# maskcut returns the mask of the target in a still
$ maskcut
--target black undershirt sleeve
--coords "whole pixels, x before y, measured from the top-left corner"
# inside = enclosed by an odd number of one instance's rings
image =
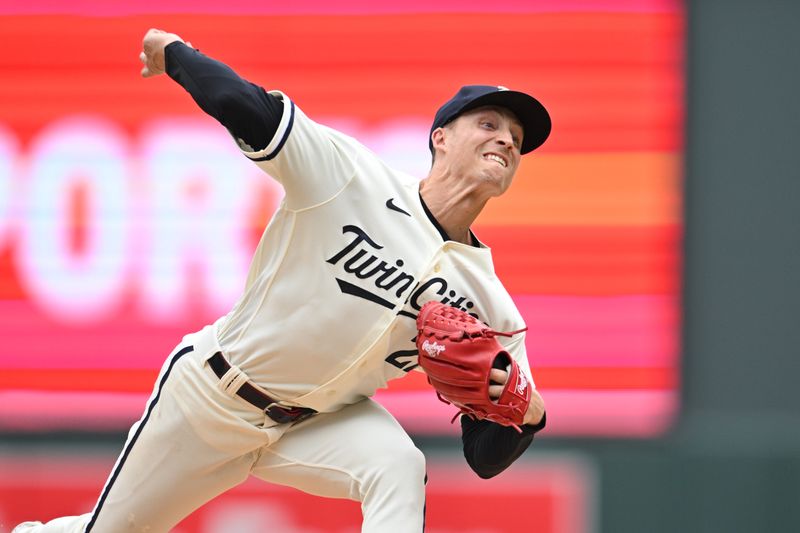
[[[169,44],[165,49],[166,73],[189,93],[201,109],[224,125],[234,137],[240,141],[240,146],[250,152],[265,149],[277,131],[283,112],[283,103],[281,99],[269,94],[262,88],[242,78],[226,65],[205,55],[178,41]]]
[[[525,425],[521,426],[522,434],[518,433],[515,428],[504,426],[485,420],[476,421],[466,416],[461,417],[463,451],[467,462],[480,478],[487,479],[500,473],[513,463],[529,446],[533,440],[534,434],[544,428],[546,424],[546,412],[540,423],[535,426]]]

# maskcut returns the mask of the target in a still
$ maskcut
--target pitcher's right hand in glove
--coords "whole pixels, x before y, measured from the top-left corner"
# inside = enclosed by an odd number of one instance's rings
[[[511,336],[525,329],[507,333],[497,332],[470,315],[456,308],[431,300],[422,307],[417,318],[418,333],[416,343],[419,354],[419,363],[427,375],[429,383],[436,389],[438,398],[459,408],[459,414],[464,414],[478,420],[486,419],[505,426],[511,426],[520,431],[519,426],[526,423],[538,424],[544,414],[544,407],[540,397],[518,365],[495,337],[499,335]],[[501,386],[493,385],[493,381],[501,381]]]

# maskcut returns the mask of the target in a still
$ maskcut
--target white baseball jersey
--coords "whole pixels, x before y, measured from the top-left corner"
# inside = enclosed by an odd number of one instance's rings
[[[309,407],[321,412],[330,412],[360,400],[417,367],[415,318],[420,307],[428,300],[439,300],[471,313],[500,332],[524,328],[523,320],[493,269],[490,249],[446,241],[421,202],[418,179],[387,167],[375,154],[350,137],[312,121],[281,92],[273,91],[284,103],[283,117],[274,138],[264,150],[253,152],[240,145],[246,156],[285,187],[285,197],[265,231],[255,253],[246,282],[244,293],[230,313],[217,322],[218,341],[227,358],[270,394],[286,404]],[[523,333],[500,340],[530,379]]]

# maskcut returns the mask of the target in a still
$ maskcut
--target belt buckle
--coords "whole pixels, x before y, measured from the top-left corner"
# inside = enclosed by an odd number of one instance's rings
[[[273,402],[266,407],[265,412],[271,419],[280,424],[283,424],[291,422],[295,420],[290,414],[286,412],[284,408],[277,404],[278,403]]]

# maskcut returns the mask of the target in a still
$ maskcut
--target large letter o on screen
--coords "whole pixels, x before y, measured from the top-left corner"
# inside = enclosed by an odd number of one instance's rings
[[[129,257],[129,197],[124,136],[112,125],[102,120],[70,119],[55,124],[43,132],[30,151],[30,167],[24,188],[25,193],[20,242],[20,274],[25,287],[39,305],[60,319],[71,321],[92,321],[104,317],[118,302],[121,296]],[[77,249],[71,241],[71,231],[76,223],[74,204],[76,191],[80,191],[83,205],[81,221],[82,245]]]

